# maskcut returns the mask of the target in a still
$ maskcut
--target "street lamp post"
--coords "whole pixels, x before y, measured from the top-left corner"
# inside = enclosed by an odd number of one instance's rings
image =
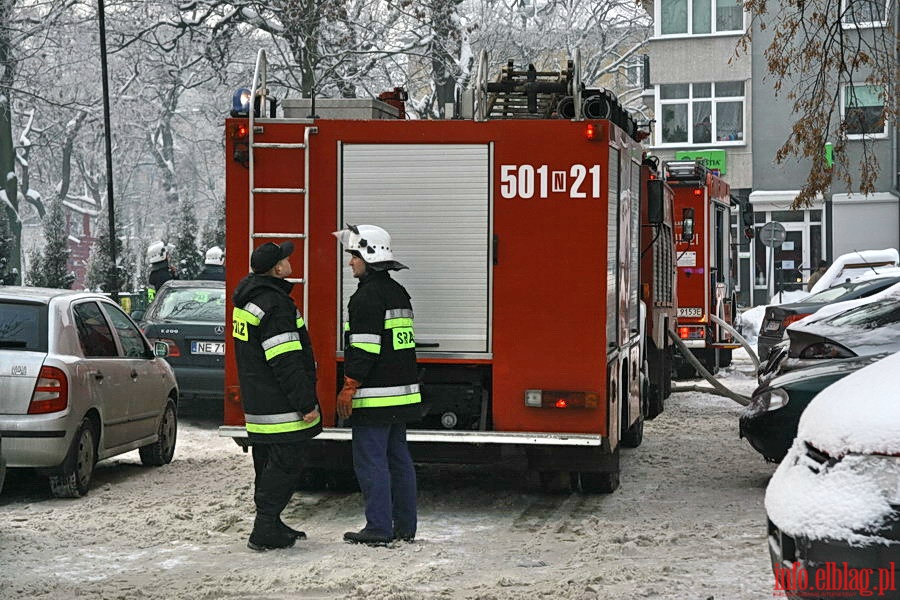
[[[111,295],[113,299],[117,301],[119,288],[116,249],[116,239],[115,210],[113,190],[113,177],[109,97],[108,80],[104,0],[98,0],[98,13],[100,36],[100,49],[104,124],[105,130],[105,147],[107,178],[108,217],[109,239],[109,254],[112,265],[111,281],[112,285]]]

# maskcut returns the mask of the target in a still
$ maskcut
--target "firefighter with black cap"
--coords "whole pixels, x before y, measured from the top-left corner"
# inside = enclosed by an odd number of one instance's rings
[[[295,247],[288,240],[282,244],[266,243],[254,249],[250,260],[252,272],[239,283],[233,295],[233,337],[248,439],[253,446],[256,517],[247,547],[259,551],[293,546],[297,539],[305,539],[306,535],[285,525],[280,516],[297,486],[303,466],[304,442],[320,433],[322,426],[316,394],[316,368],[310,340],[302,315],[290,295],[293,284],[285,280],[293,272],[288,258]]]
[[[407,444],[406,423],[421,419],[422,409],[417,371],[411,299],[405,288],[391,277],[389,271],[408,268],[394,259],[389,232],[374,225],[347,225],[346,229],[334,233],[351,256],[348,264],[359,286],[348,302],[348,322],[345,326],[344,384],[337,398],[337,413],[352,427],[352,449],[354,469],[364,497],[366,524],[361,531],[344,533],[344,541],[376,546],[389,544],[396,539],[413,541],[417,529],[416,475]]]

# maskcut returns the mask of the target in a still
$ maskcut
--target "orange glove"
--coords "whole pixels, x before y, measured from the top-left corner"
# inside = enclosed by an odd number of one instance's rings
[[[345,376],[344,385],[337,397],[337,410],[338,416],[342,419],[346,419],[350,417],[352,413],[352,399],[361,382]]]

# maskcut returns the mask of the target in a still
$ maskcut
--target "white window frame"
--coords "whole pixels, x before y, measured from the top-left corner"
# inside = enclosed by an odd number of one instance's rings
[[[689,91],[688,98],[672,99],[662,99],[660,91],[661,84],[655,84],[655,113],[658,117],[655,129],[655,146],[663,148],[675,148],[690,147],[694,148],[728,146],[743,146],[747,144],[747,90],[747,82],[743,80],[744,88],[744,95],[738,96],[716,97],[715,92],[716,82],[696,82],[689,84]],[[730,141],[716,141],[717,104],[721,102],[741,102],[742,112],[741,131],[743,135],[742,139]],[[664,143],[662,138],[663,132],[662,112],[667,105],[687,104],[689,122],[688,127],[688,141]],[[692,118],[694,102],[711,102],[711,108],[710,121],[713,127],[710,142],[693,142],[693,128],[690,122]],[[710,84],[710,97],[694,97],[694,84]]]
[[[717,31],[716,26],[716,13],[717,5],[716,0],[710,0],[711,20],[711,32],[693,34],[693,4],[694,0],[684,0],[687,4],[687,31],[682,33],[674,33],[662,34],[662,0],[654,0],[654,37],[672,38],[685,37],[709,37],[729,35],[733,35],[745,32],[747,25],[747,11],[742,9],[742,15],[740,27],[738,29]]]
[[[841,20],[842,29],[866,29],[884,27],[887,25],[888,19],[888,10],[892,0],[880,0],[883,4],[883,19],[880,21],[873,21],[856,23],[851,21],[847,21]],[[841,0],[841,15],[847,10],[848,0]]]
[[[887,139],[889,135],[889,119],[886,118],[882,131],[877,133],[859,133],[855,134],[847,133],[847,140],[883,139]],[[842,84],[840,92],[840,108],[842,121],[846,120],[846,99],[847,93],[846,91],[848,87],[862,87],[871,85],[864,83],[856,83],[854,84]],[[879,85],[877,87],[884,87]]]

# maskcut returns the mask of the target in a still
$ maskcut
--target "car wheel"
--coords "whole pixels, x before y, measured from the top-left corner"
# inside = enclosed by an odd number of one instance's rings
[[[159,424],[157,442],[138,448],[142,464],[149,466],[159,466],[170,463],[174,455],[177,437],[177,414],[174,402],[170,399],[167,403]]]
[[[96,436],[93,423],[86,417],[77,430],[68,454],[63,464],[61,473],[50,476],[49,480],[52,496],[59,498],[76,498],[87,494],[97,458],[96,447]]]

